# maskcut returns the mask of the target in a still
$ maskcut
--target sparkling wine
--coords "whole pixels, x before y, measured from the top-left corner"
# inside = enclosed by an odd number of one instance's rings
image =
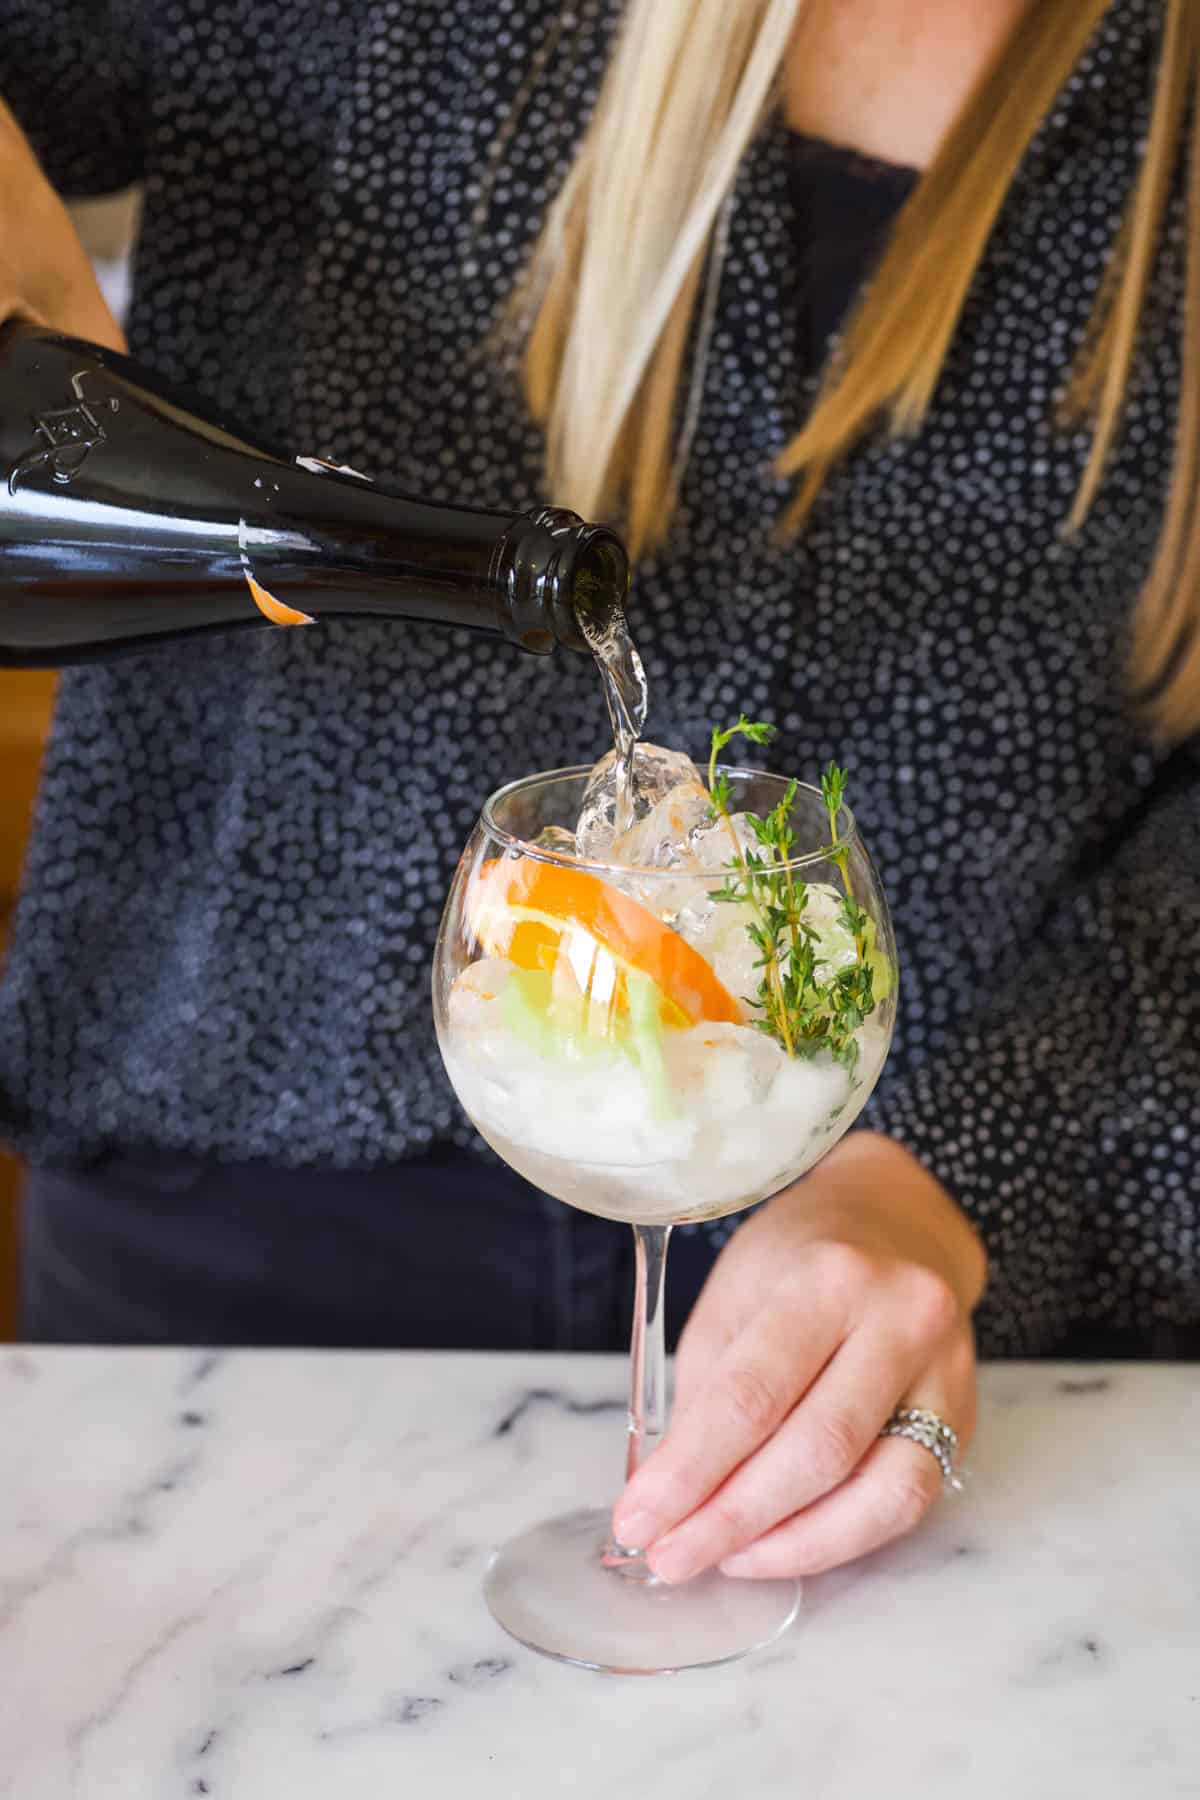
[[[613,734],[616,757],[614,835],[618,837],[631,827],[634,821],[633,763],[635,747],[645,725],[648,703],[648,686],[642,662],[631,636],[624,612],[614,610],[606,616],[581,616],[581,629],[597,663]]]

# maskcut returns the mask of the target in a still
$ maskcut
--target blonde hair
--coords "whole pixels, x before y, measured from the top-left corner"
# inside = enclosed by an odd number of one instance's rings
[[[743,154],[776,90],[780,68],[804,0],[630,0],[590,126],[543,228],[522,293],[529,333],[523,367],[527,403],[546,428],[550,491],[592,517],[623,500],[634,552],[659,537],[673,510],[689,432],[676,430],[682,372],[699,300],[702,346],[720,261],[720,221]],[[828,371],[812,414],[778,459],[779,472],[800,476],[797,494],[781,525],[791,531],[801,526],[832,467],[881,419],[895,436],[918,431],[928,411],[972,281],[1020,160],[1110,5],[1110,0],[1033,0],[988,65],[898,220],[888,249]],[[1165,0],[1165,29],[1149,136],[1135,187],[1062,409],[1064,421],[1094,420],[1092,448],[1067,529],[1079,527],[1094,500],[1117,432],[1190,102],[1200,110],[1200,0]],[[1135,617],[1129,673],[1134,694],[1161,735],[1177,741],[1200,724],[1200,379],[1183,383],[1173,479],[1160,541]],[[1183,369],[1200,369],[1200,134],[1192,143]],[[703,379],[702,349],[692,383]]]

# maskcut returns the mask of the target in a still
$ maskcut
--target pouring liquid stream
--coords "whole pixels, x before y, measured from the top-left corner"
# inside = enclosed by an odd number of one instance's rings
[[[618,611],[599,625],[588,619],[581,619],[581,626],[599,671],[613,733],[616,756],[615,777],[615,836],[628,831],[634,823],[633,770],[634,750],[645,723],[648,702],[647,681],[642,662],[630,634],[624,614]]]

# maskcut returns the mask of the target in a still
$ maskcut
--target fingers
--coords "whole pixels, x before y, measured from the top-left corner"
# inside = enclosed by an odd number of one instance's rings
[[[784,1521],[845,1482],[870,1451],[896,1400],[919,1366],[902,1340],[863,1328],[846,1341],[800,1403],[771,1438],[725,1480],[720,1487],[679,1526],[652,1544],[647,1557],[654,1572],[670,1582],[681,1582],[743,1550]]]
[[[774,1240],[772,1208],[769,1204],[750,1217],[725,1246],[693,1306],[678,1343],[675,1358],[675,1395],[678,1408],[689,1406],[698,1394],[705,1392],[722,1357],[747,1324],[763,1311],[763,1294],[776,1286],[782,1272],[792,1290],[787,1325],[789,1335],[804,1334],[814,1323],[814,1293],[825,1272],[821,1253],[826,1246],[807,1246],[798,1255],[793,1249],[788,1256]],[[802,1291],[800,1283],[811,1264],[812,1278]]]
[[[919,1446],[897,1438],[880,1439],[866,1455],[850,1479],[824,1498],[789,1518],[748,1547],[720,1562],[723,1572],[740,1577],[773,1578],[819,1574],[879,1548],[913,1530],[942,1496],[942,1475],[935,1458]]]
[[[737,1336],[719,1357],[703,1387],[680,1405],[662,1445],[630,1481],[616,1509],[613,1526],[619,1541],[630,1548],[646,1548],[704,1503],[729,1475],[771,1437],[835,1351],[842,1335],[836,1306],[818,1292],[809,1300],[809,1314],[801,1331],[790,1290],[780,1289],[765,1302],[761,1316]]]
[[[29,143],[12,112],[0,101],[0,265],[0,318],[13,314],[117,348],[124,348],[124,338],[107,305],[69,214],[46,178]]]
[[[847,1480],[812,1504],[800,1508],[738,1552],[722,1558],[720,1566],[728,1574],[753,1578],[795,1577],[823,1572],[884,1546],[916,1527],[944,1492],[941,1468],[929,1450],[898,1437],[875,1440]],[[956,1428],[961,1460],[974,1436],[977,1413],[973,1339],[968,1328],[957,1332],[931,1365],[912,1381],[904,1404],[928,1407]]]
[[[127,350],[125,335],[113,315],[98,284],[89,270],[80,272],[78,279],[62,293],[55,327],[69,335],[77,335],[123,353]]]
[[[740,1322],[745,1315],[740,1306],[725,1290],[725,1269],[718,1263],[694,1304],[677,1343],[674,1364],[674,1405],[680,1414],[707,1391],[722,1358],[738,1334]]]
[[[846,1366],[855,1378],[836,1382],[824,1406],[804,1413],[807,1436],[791,1459],[793,1469],[807,1457],[818,1485],[804,1489],[807,1498],[823,1492],[850,1471],[850,1450],[861,1456],[900,1391],[959,1317],[956,1300],[945,1282],[928,1269],[904,1267],[882,1274],[871,1254],[845,1243],[827,1241],[806,1245],[787,1277],[769,1290],[758,1311],[717,1357],[703,1386],[691,1390],[658,1452],[636,1473],[618,1504],[613,1521],[617,1539],[631,1549],[655,1545],[705,1503],[736,1470],[774,1435],[840,1347],[854,1338],[864,1313],[872,1318],[871,1336],[855,1347]],[[702,1298],[690,1354],[703,1365],[728,1314],[730,1295],[719,1280],[720,1264]],[[739,1504],[710,1560],[734,1550],[737,1530],[757,1521],[762,1530],[797,1507],[780,1501],[781,1478],[769,1499],[775,1513]],[[680,1553],[679,1564],[702,1567]],[[707,1521],[705,1543],[714,1535]]]
[[[778,1337],[768,1348],[773,1362],[797,1341],[827,1331],[832,1320],[837,1326],[822,1363],[851,1328],[862,1302],[867,1276],[866,1262],[849,1244],[817,1239],[796,1249],[775,1240],[769,1207],[743,1226],[723,1251],[693,1307],[678,1344],[675,1362],[676,1407],[680,1413],[708,1394],[718,1370],[749,1325],[762,1321],[769,1310],[779,1321]]]

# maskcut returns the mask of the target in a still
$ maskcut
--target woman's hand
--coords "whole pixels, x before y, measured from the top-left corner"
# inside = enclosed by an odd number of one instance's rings
[[[45,176],[15,118],[0,99],[0,323],[13,315],[120,350],[125,350],[125,337],[108,307],[68,213]]]
[[[627,1486],[613,1516],[617,1540],[631,1548],[648,1548],[650,1566],[667,1581],[680,1582],[715,1564],[738,1576],[775,1577],[817,1573],[863,1554],[912,1529],[940,1495],[943,1481],[935,1457],[919,1445],[878,1433],[898,1405],[929,1407],[958,1431],[961,1455],[971,1440],[977,1412],[971,1311],[984,1290],[984,1249],[966,1218],[937,1181],[902,1146],[861,1131],[848,1137],[811,1174],[770,1201],[736,1233],[714,1266],[679,1344],[675,1413],[666,1438]]]

